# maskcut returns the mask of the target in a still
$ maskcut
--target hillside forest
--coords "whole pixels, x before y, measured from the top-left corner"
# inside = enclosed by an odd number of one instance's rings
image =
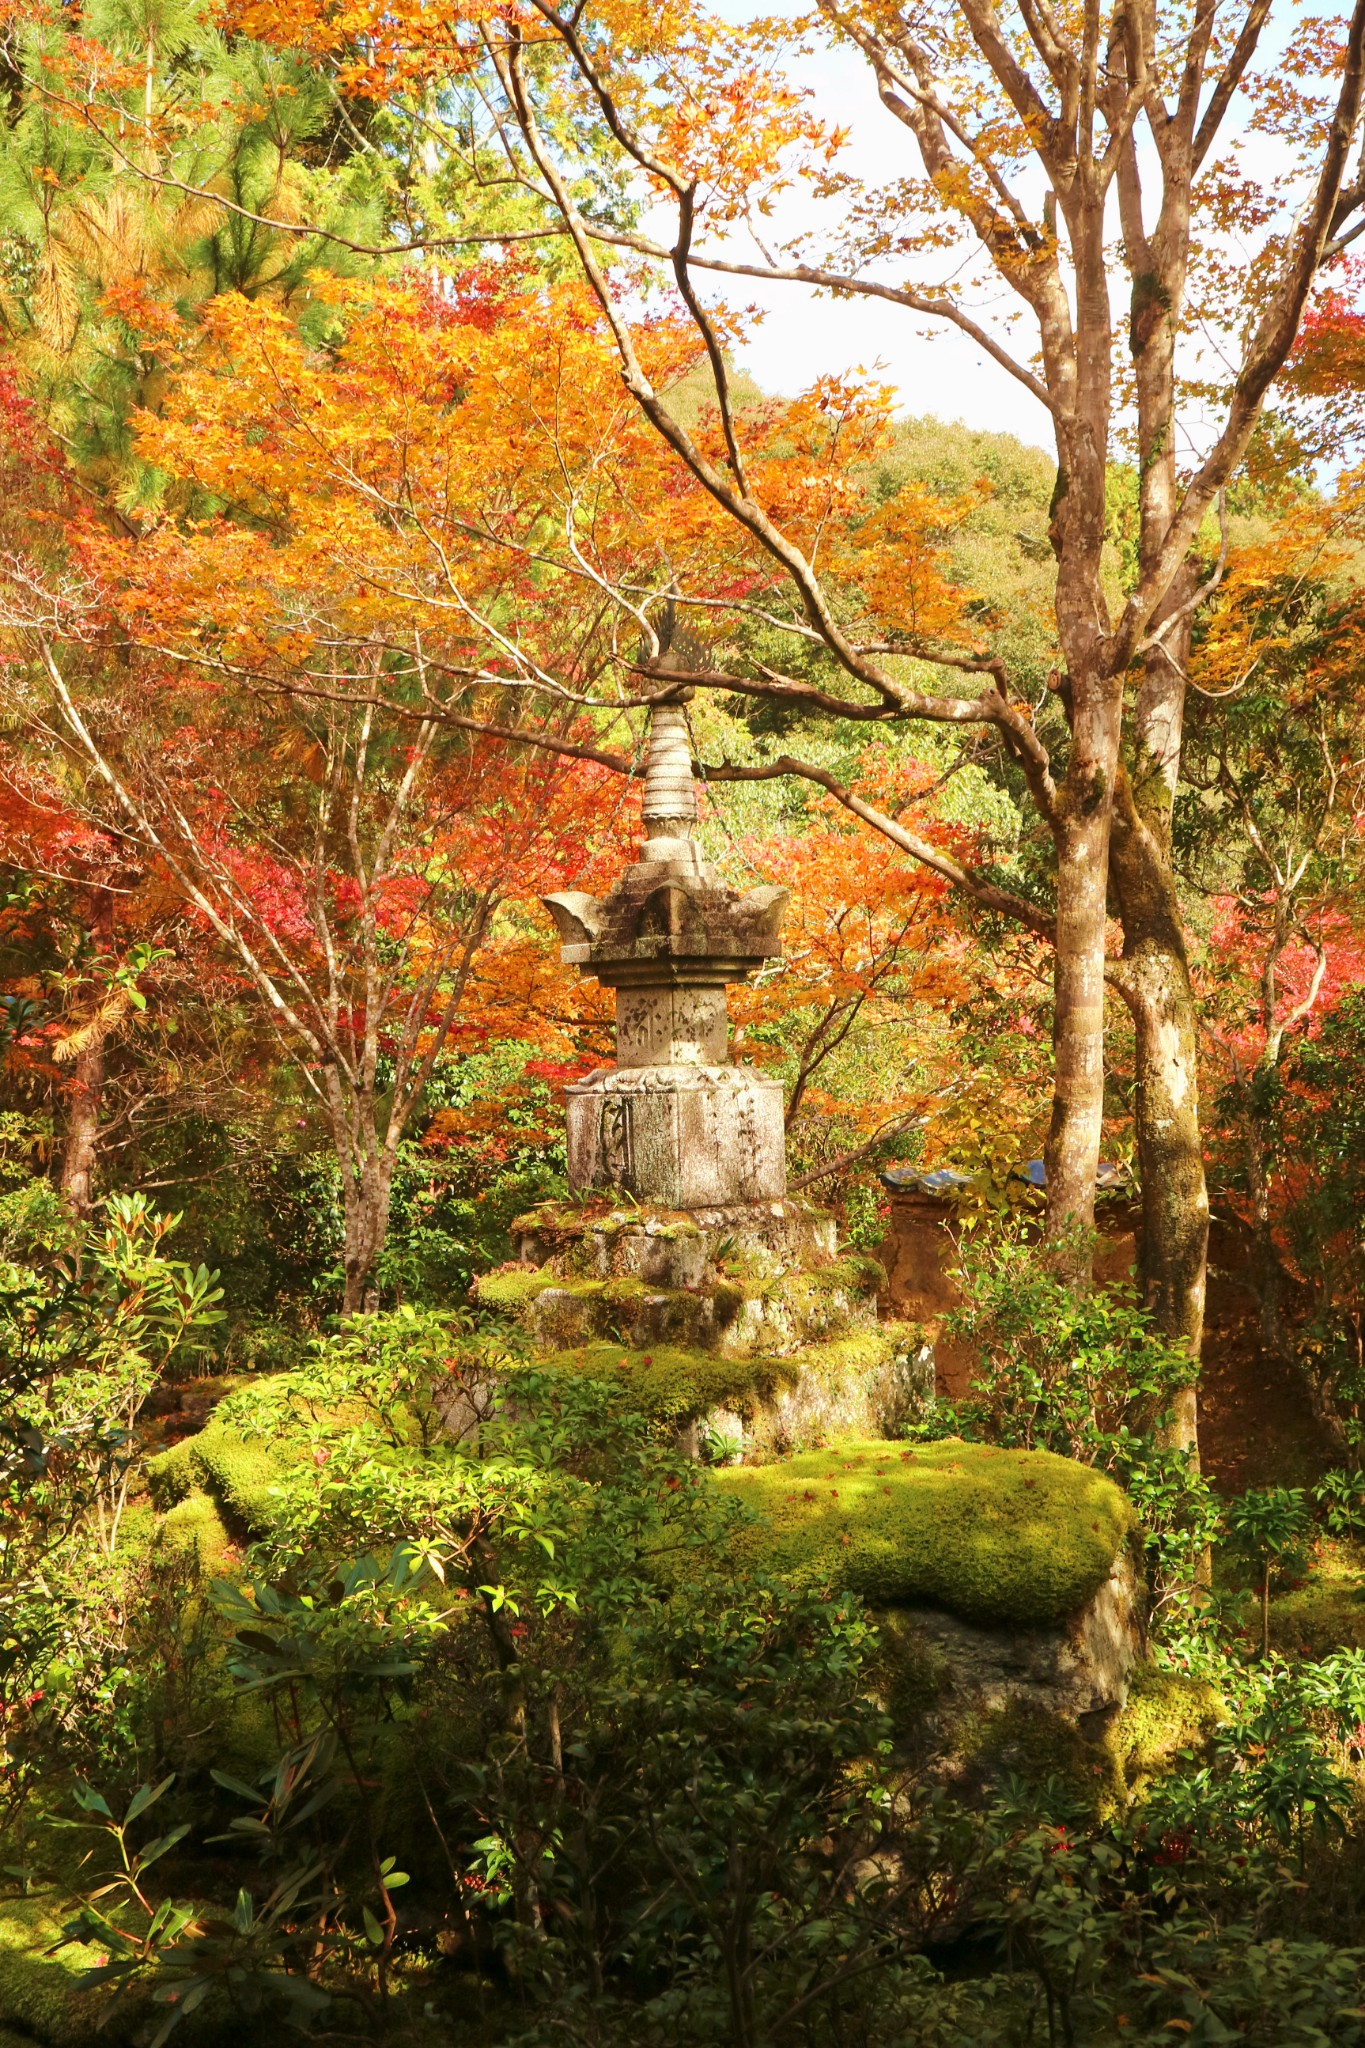
[[[511,2048],[1365,2043],[1365,262],[1365,0],[824,0],[769,16],[692,0],[0,0],[0,2048],[319,2041]],[[614,989],[593,974],[603,910],[646,858],[696,861],[724,902],[785,900],[780,949],[726,968],[730,1063],[775,1105],[787,1195],[712,1211],[570,1159],[565,1115],[618,1056]],[[691,761],[697,821],[643,808],[652,737],[668,729]],[[811,322],[839,350],[810,382],[759,374],[760,341]],[[991,430],[906,368],[930,336],[978,381]],[[871,312],[905,352],[856,365]]]

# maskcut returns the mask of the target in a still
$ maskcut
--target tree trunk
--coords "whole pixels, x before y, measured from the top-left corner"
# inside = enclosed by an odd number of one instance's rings
[[[94,1185],[99,1143],[102,1098],[106,1067],[106,1034],[98,1025],[101,994],[98,982],[90,982],[91,1013],[85,1028],[89,1034],[76,1056],[68,1096],[68,1109],[59,1188],[72,1215],[83,1222],[93,1213]],[[90,930],[97,954],[110,954],[113,949],[113,893],[108,887],[93,890]]]
[[[1246,1094],[1247,1154],[1249,1191],[1252,1199],[1257,1268],[1261,1346],[1274,1355],[1284,1356],[1287,1352],[1282,1312],[1283,1296],[1283,1271],[1274,1239],[1269,1163],[1270,1149],[1261,1106],[1274,1073],[1258,1066],[1252,1075]]]
[[[343,1193],[343,1315],[372,1311],[378,1304],[373,1284],[374,1270],[386,1239],[390,1205],[392,1168],[382,1158],[365,1161],[358,1172],[350,1171],[344,1154],[341,1161]]]
[[[103,1033],[96,1033],[78,1055],[69,1087],[69,1102],[59,1188],[72,1215],[83,1222],[92,1214],[94,1205],[94,1180],[99,1144],[101,1100],[105,1074],[105,1046]]]
[[[1196,1011],[1174,874],[1165,848],[1139,817],[1126,773],[1121,777],[1111,851],[1111,873],[1124,930],[1123,961],[1113,977],[1134,1019],[1136,1077],[1135,1128],[1142,1187],[1141,1276],[1145,1298],[1159,1332],[1184,1347],[1197,1367],[1203,1338],[1209,1212],[1199,1115]],[[1197,1405],[1194,1380],[1176,1396],[1170,1442],[1197,1455]]]
[[[1073,684],[1073,760],[1062,791],[1054,831],[1057,854],[1057,905],[1054,981],[1054,1096],[1045,1154],[1048,1241],[1059,1246],[1063,1264],[1080,1285],[1089,1280],[1096,1183],[1104,1114],[1104,1025],[1107,880],[1120,703],[1119,692],[1107,678],[1091,677],[1083,695]]]

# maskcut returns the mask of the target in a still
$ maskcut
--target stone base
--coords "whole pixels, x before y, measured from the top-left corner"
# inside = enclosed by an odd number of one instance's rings
[[[479,1301],[518,1318],[540,1347],[564,1352],[604,1338],[645,1350],[664,1344],[727,1358],[781,1357],[877,1326],[876,1296],[885,1276],[878,1262],[853,1253],[839,1258],[834,1217],[794,1199],[713,1209],[665,1210],[548,1204],[516,1220],[511,1228],[519,1255],[517,1266],[483,1276],[475,1287]]]
[[[1002,1717],[1020,1716],[1072,1725],[1088,1742],[1098,1742],[1128,1700],[1129,1687],[1145,1656],[1146,1595],[1131,1552],[1127,1547],[1116,1558],[1109,1578],[1081,1612],[1055,1627],[1009,1629],[974,1626],[940,1610],[908,1608],[882,1610],[878,1617],[893,1674],[892,1718],[909,1717],[898,1730],[902,1743],[936,1756],[933,1775],[962,1782],[991,1774],[978,1745]],[[1009,1765],[1008,1751],[998,1761]]]
[[[776,1278],[791,1270],[832,1266],[839,1254],[835,1216],[796,1197],[778,1201],[640,1213],[637,1209],[575,1208],[547,1204],[516,1219],[511,1227],[520,1264],[537,1268],[553,1260],[566,1272],[585,1279],[639,1278],[655,1286],[674,1289],[695,1288],[722,1278],[720,1262],[726,1253],[742,1247],[759,1265],[764,1277]]]
[[[777,1201],[785,1195],[784,1109],[782,1084],[747,1067],[672,1066],[604,1068],[567,1089],[569,1181],[575,1191],[615,1190],[668,1209],[688,1210]]]

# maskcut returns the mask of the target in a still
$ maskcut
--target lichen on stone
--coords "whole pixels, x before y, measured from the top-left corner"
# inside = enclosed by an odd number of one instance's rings
[[[1012,1451],[952,1441],[921,1446],[881,1441],[846,1441],[773,1465],[725,1470],[713,1482],[756,1511],[755,1519],[735,1536],[736,1561],[749,1571],[773,1571],[804,1584],[837,1583],[876,1605],[929,1604],[976,1623],[1038,1627],[1081,1610],[1108,1577],[1134,1522],[1132,1507],[1111,1480],[1092,1469],[1042,1451]]]

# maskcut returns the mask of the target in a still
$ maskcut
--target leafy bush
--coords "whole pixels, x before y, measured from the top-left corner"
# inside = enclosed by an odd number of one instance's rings
[[[951,1320],[951,1331],[974,1345],[979,1359],[969,1399],[939,1413],[932,1429],[1010,1446],[1047,1449],[1109,1473],[1138,1509],[1153,1581],[1153,1617],[1164,1624],[1185,1613],[1199,1583],[1208,1548],[1221,1526],[1218,1505],[1190,1457],[1166,1442],[1171,1397],[1195,1376],[1187,1353],[1158,1334],[1130,1286],[1096,1286],[1080,1294],[1053,1270],[1019,1229],[1006,1226],[967,1245],[963,1259],[964,1304]]]

